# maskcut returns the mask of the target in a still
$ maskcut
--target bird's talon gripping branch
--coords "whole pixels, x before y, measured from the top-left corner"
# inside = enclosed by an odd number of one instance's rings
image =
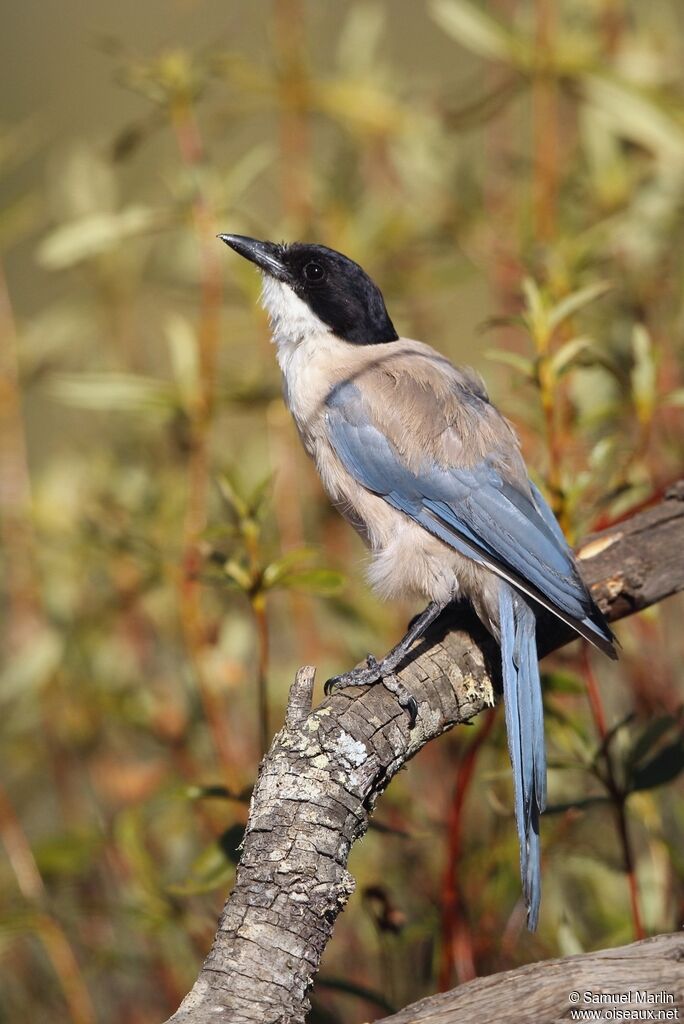
[[[324,685],[324,692],[327,697],[336,690],[354,686],[365,686],[373,684],[381,680],[381,667],[373,656],[368,656],[371,661],[367,660],[367,667],[358,667],[340,675],[328,679]]]
[[[369,654],[366,660],[367,667],[358,667],[346,673],[328,679],[324,685],[324,692],[327,697],[336,690],[354,686],[366,686],[381,682],[384,686],[397,700],[401,708],[405,710],[409,717],[409,727],[413,728],[417,719],[418,707],[416,700],[388,665],[384,673],[383,668],[388,658],[379,663],[374,656]]]
[[[332,677],[327,680],[324,684],[324,695],[327,697],[333,693],[337,683],[339,677]]]
[[[390,693],[394,695],[401,708],[407,712],[409,720],[409,729],[413,729],[417,720],[418,710],[418,705],[416,699],[408,690],[401,681],[393,672],[381,678],[382,684]]]
[[[324,692],[327,697],[337,690],[355,686],[366,686],[381,682],[384,686],[397,700],[402,709],[408,713],[409,719],[409,727],[414,728],[419,708],[415,699],[397,676],[389,669],[384,675],[382,670],[384,662],[378,663],[372,654],[367,656],[367,668],[359,667],[327,680],[324,685]]]

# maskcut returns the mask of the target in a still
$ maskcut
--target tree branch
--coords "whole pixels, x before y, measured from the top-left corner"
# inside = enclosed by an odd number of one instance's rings
[[[346,865],[352,844],[365,833],[374,805],[397,771],[429,741],[493,704],[499,687],[499,653],[497,645],[468,610],[458,608],[450,620],[439,620],[412,652],[412,658],[398,674],[419,703],[419,715],[413,731],[395,699],[381,686],[335,693],[312,712],[313,668],[300,669],[292,689],[286,721],[260,766],[234,889],[226,902],[214,943],[195,985],[168,1024],[205,1024],[222,1021],[237,1024],[302,1024],[309,1008],[307,994],[338,915],[355,887]],[[660,503],[586,540],[578,549],[582,574],[609,620],[616,620],[684,589],[684,564],[672,554],[684,548],[684,480]],[[538,646],[542,656],[572,638],[570,631],[545,618],[538,629]]]
[[[498,1024],[508,1021],[518,1024],[555,1024],[573,1019],[568,1015],[572,1009],[609,1009],[670,1011],[670,1020],[678,1020],[677,1009],[684,1007],[684,936],[680,933],[657,936],[622,947],[540,962],[468,982],[451,991],[426,998],[405,1008],[395,1015],[377,1020],[375,1024],[463,1024]],[[630,1001],[613,1000],[602,1004],[593,1003],[587,994],[631,995]],[[661,1005],[646,1002],[638,993],[661,994]]]

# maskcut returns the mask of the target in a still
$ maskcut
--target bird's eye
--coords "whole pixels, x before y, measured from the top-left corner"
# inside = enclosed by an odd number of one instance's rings
[[[310,282],[319,282],[323,280],[326,272],[323,266],[316,262],[309,262],[304,266],[303,271],[305,279]]]

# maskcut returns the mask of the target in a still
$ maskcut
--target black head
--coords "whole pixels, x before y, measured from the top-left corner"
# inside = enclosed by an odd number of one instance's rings
[[[308,305],[312,312],[340,338],[354,344],[380,344],[397,340],[398,335],[386,311],[384,300],[379,288],[359,265],[339,252],[321,245],[298,243],[282,245],[238,235],[220,234],[219,238],[241,255],[257,265],[263,272],[290,286],[296,295]]]

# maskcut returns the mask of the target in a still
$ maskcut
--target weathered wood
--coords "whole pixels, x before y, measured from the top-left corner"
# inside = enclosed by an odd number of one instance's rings
[[[293,686],[285,725],[261,765],[253,796],[234,890],[226,902],[214,943],[194,987],[168,1024],[302,1024],[309,1007],[307,994],[338,915],[355,887],[346,865],[352,844],[365,833],[375,802],[399,769],[429,741],[493,704],[499,687],[497,646],[468,612],[456,610],[451,621],[440,620],[415,648],[399,675],[420,705],[416,728],[409,730],[407,716],[382,686],[336,693],[311,712],[313,668],[301,669]],[[684,485],[679,485],[665,501],[593,537],[578,547],[583,575],[611,621],[684,588]],[[541,655],[571,638],[549,622],[538,632]]]
[[[577,552],[583,576],[592,586],[594,595],[610,620],[619,619],[641,609],[660,602],[667,597],[684,589],[684,479],[667,490],[665,500],[610,528],[587,538],[578,548]]]
[[[640,1011],[644,1016],[631,1018],[649,1020],[647,1013],[669,1012],[669,1016],[652,1016],[652,1020],[681,1020],[684,1006],[684,934],[675,934],[658,936],[622,947],[531,964],[517,969],[470,981],[449,992],[426,998],[374,1024],[498,1024],[508,1021],[518,1024],[565,1024],[573,1020],[592,1020],[581,1016],[582,1011]],[[601,1018],[598,1014],[592,1019],[631,1019],[626,1017]]]

